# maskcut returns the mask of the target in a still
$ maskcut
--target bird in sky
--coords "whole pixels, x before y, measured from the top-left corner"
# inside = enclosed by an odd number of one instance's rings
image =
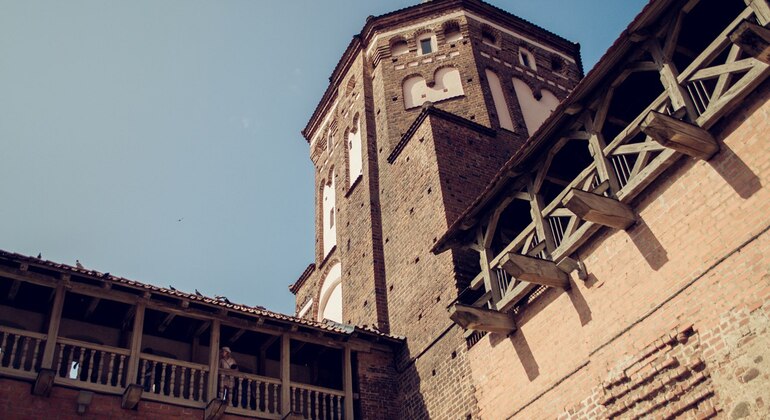
[[[107,272],[103,274],[102,277],[105,278],[109,278],[110,274],[111,273]]]
[[[176,221],[180,222],[185,218],[180,218]]]
[[[226,303],[231,303],[228,298],[224,297],[226,296],[219,295],[215,295],[215,299],[222,301]]]
[[[37,258],[37,259],[41,259],[42,258],[42,254],[40,253],[38,253]]]
[[[178,290],[172,286],[172,285],[169,285],[169,289],[174,291]]]
[[[201,296],[202,298],[203,294],[198,291],[198,289],[195,289],[195,293],[197,296]]]
[[[76,259],[76,267],[79,269],[84,269],[84,267],[78,259]]]

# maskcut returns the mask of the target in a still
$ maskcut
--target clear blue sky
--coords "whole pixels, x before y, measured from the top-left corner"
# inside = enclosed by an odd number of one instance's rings
[[[0,248],[69,264],[78,259],[87,267],[153,284],[228,296],[231,300],[289,313],[293,312],[293,297],[287,288],[313,259],[313,168],[300,133],[327,85],[329,75],[352,35],[360,30],[366,18],[414,4],[419,0],[368,1],[154,0],[0,0]],[[490,2],[582,45],[586,73],[647,1],[643,0],[496,0]]]

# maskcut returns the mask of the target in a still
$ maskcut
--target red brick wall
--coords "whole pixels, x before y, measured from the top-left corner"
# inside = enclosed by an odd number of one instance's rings
[[[603,230],[577,253],[590,274],[586,282],[573,278],[572,291],[548,290],[515,316],[520,329],[510,337],[488,336],[468,351],[481,418],[580,418],[621,414],[675,415],[683,413],[736,418],[764,418],[770,415],[767,390],[770,386],[770,259],[770,187],[770,156],[766,133],[770,130],[770,84],[766,83],[743,102],[745,106],[712,129],[723,149],[708,163],[683,157],[634,203],[642,222],[626,231]]]
[[[50,397],[35,396],[31,394],[32,383],[12,379],[0,378],[0,418],[18,420],[41,420],[123,419],[160,420],[188,419],[192,418],[203,419],[204,409],[195,409],[148,401],[140,401],[136,410],[127,410],[120,407],[122,397],[95,393],[91,403],[84,415],[77,414],[77,398],[80,391],[58,386],[53,387]],[[232,420],[245,418],[240,416],[224,415],[223,419]]]

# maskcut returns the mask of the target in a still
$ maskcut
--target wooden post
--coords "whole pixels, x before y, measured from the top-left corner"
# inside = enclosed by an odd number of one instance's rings
[[[346,345],[344,349],[343,372],[344,402],[344,420],[353,420],[354,416],[353,411],[353,384],[352,361],[352,354],[350,346]]]
[[[731,42],[738,46],[748,54],[765,63],[770,64],[770,29],[765,28],[749,21],[743,20],[729,35]]]
[[[768,6],[767,0],[744,0],[746,5],[754,10],[756,18],[760,25],[767,25],[770,21],[770,6]]]
[[[657,39],[653,39],[648,42],[648,49],[659,69],[661,83],[662,83],[668,93],[674,113],[678,113],[683,107],[690,120],[695,121],[698,116],[691,98],[682,86],[679,84],[678,79],[679,74],[673,62],[665,56]]]
[[[501,295],[498,285],[496,274],[491,268],[489,261],[492,259],[489,247],[484,246],[484,237],[481,232],[480,226],[479,229],[477,239],[479,243],[479,254],[481,271],[484,280],[485,290],[491,294],[490,305],[491,309],[496,309],[495,307],[496,303],[500,301]]]
[[[532,283],[565,289],[569,288],[569,277],[565,272],[558,268],[554,262],[524,255],[513,252],[508,252],[500,261],[500,265],[510,274],[518,279]]]
[[[214,399],[218,399],[219,395],[217,394],[218,388],[219,351],[220,337],[220,322],[218,319],[214,319],[211,324],[209,350],[209,364],[210,370],[209,374],[207,399],[210,401]]]
[[[573,188],[566,195],[562,201],[563,205],[583,220],[618,229],[626,229],[636,221],[636,216],[628,205],[614,199]]]
[[[291,380],[290,375],[291,371],[290,366],[290,338],[288,334],[283,334],[281,338],[281,355],[280,359],[281,367],[281,414],[286,415],[291,411],[291,399],[290,384]]]
[[[141,301],[137,303],[134,315],[133,329],[131,335],[131,353],[129,359],[127,378],[127,385],[136,383],[139,366],[139,361],[141,350],[141,345],[143,330],[146,302]]]
[[[702,160],[708,160],[719,151],[719,145],[710,133],[706,130],[700,127],[655,111],[650,111],[641,123],[640,127],[641,131],[648,135],[663,146]]]
[[[532,219],[535,224],[538,239],[541,241],[545,241],[546,246],[546,250],[545,254],[550,257],[551,253],[556,249],[556,244],[552,232],[550,228],[546,228],[543,217],[542,212],[545,206],[541,196],[535,189],[534,183],[530,180],[528,184],[528,193],[530,197],[531,213]]]
[[[62,282],[57,286],[51,309],[46,341],[41,365],[40,366],[41,369],[48,369],[52,368],[55,349],[65,297],[65,289],[66,285],[69,281],[69,275],[62,275]]]
[[[457,303],[450,308],[450,318],[458,325],[466,329],[491,332],[506,335],[516,330],[513,318],[508,314],[484,308],[479,308]]]
[[[611,166],[611,164],[605,155],[604,150],[606,146],[603,136],[600,131],[595,125],[594,120],[588,115],[586,115],[585,122],[587,132],[590,134],[589,141],[589,150],[593,156],[599,176],[601,181],[609,181],[610,194],[614,196],[620,189],[620,185],[616,175]],[[608,103],[601,106],[608,106]]]

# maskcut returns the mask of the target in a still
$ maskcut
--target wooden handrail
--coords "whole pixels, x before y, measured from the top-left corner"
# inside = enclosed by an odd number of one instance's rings
[[[0,326],[0,332],[4,332],[16,335],[23,336],[45,340],[47,339],[47,335],[42,333],[34,332],[15,328],[4,326]]]
[[[104,351],[109,353],[120,354],[128,356],[130,355],[130,350],[127,349],[109,346],[86,342],[68,338],[59,337],[56,341],[58,345],[59,344],[70,345],[89,349],[93,350]]]
[[[290,386],[296,389],[300,389],[319,392],[331,395],[344,396],[344,391],[314,386],[295,382],[291,382]]]
[[[140,353],[140,360],[144,359],[145,360],[163,363],[195,369],[203,371],[209,371],[210,367],[207,365],[195,363],[154,355]]]
[[[280,385],[281,383],[280,378],[274,378],[243,372],[233,369],[228,369],[220,368],[219,371],[221,375],[226,375],[226,376],[250,379],[259,381],[264,383],[268,383]]]

